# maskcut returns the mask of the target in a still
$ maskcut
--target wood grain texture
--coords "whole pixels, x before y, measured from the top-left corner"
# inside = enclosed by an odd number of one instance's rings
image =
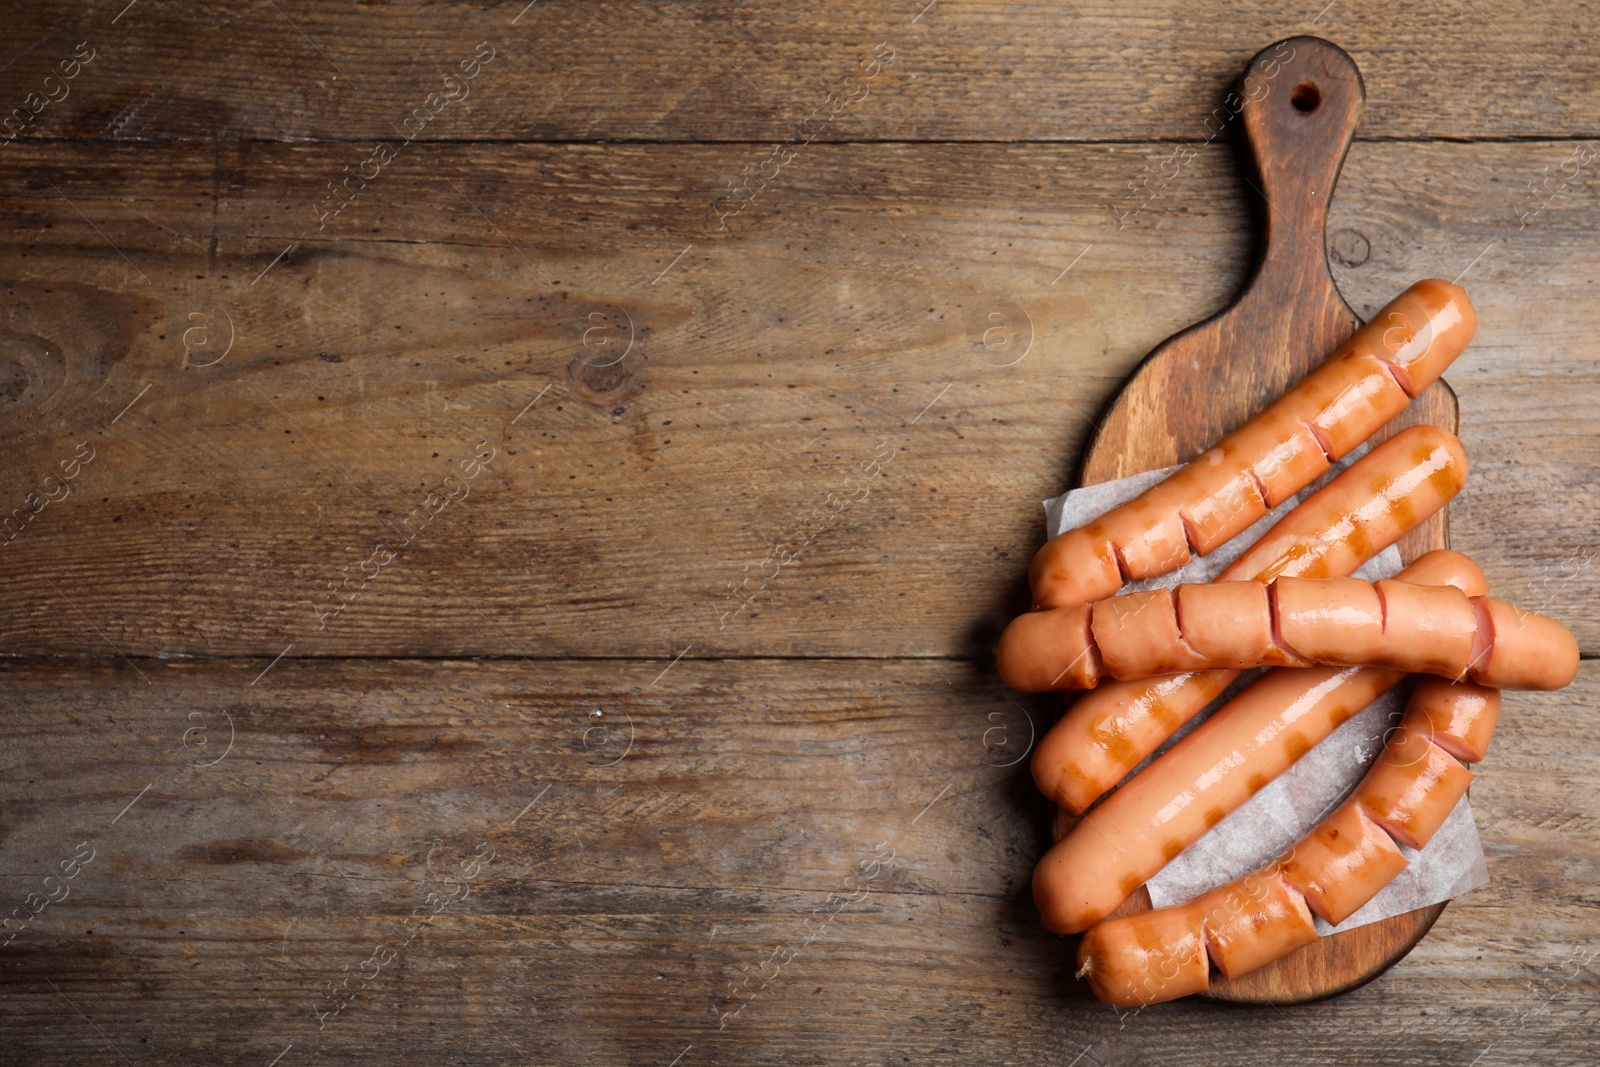
[[[1447,909],[1432,934],[1394,971],[1357,992],[1310,1008],[1230,1007],[1187,1000],[1119,1019],[1073,980],[1071,940],[1041,936],[1027,896],[1029,871],[1047,839],[1025,761],[1005,769],[1027,737],[1023,717],[988,673],[970,664],[894,661],[297,661],[287,657],[253,686],[261,661],[0,664],[7,697],[0,887],[9,908],[85,840],[97,849],[69,896],[48,906],[0,952],[0,1024],[8,1063],[1583,1063],[1593,1059],[1596,992],[1592,875],[1599,858],[1600,766],[1591,743],[1600,671],[1588,662],[1565,693],[1509,695],[1496,743],[1473,790],[1492,883]],[[320,1031],[313,1008],[326,985],[361,967],[482,840],[495,859]],[[896,851],[860,897],[845,878],[882,841]],[[584,739],[595,710],[637,728]],[[210,768],[233,721],[234,747]]]
[[[1572,43],[1593,40],[1598,24],[1592,8],[1549,0],[1527,3],[1342,2],[1291,7],[1268,0],[1200,4],[955,0],[867,4],[851,0],[798,0],[785,4],[680,0],[509,3],[415,0],[349,6],[300,2],[219,7],[143,2],[120,16],[122,5],[76,1],[9,12],[7,69],[0,75],[6,109],[19,106],[80,40],[99,50],[63,101],[45,107],[23,136],[101,140],[370,140],[395,138],[395,128],[482,41],[497,51],[468,96],[431,122],[421,136],[439,140],[795,140],[807,115],[827,116],[840,98],[870,91],[813,134],[828,140],[1205,142],[1216,130],[1208,120],[1245,59],[1269,41],[1311,32],[1339,42],[1353,55],[1372,84],[1372,117],[1363,136],[1386,139],[1590,137],[1600,123],[1600,57]],[[871,83],[845,83],[884,43],[895,57]]]
[[[1098,413],[1153,344],[1226,305],[1248,279],[1252,205],[1220,106],[1244,56],[1291,32],[1323,32],[1348,47],[1368,74],[1371,110],[1328,213],[1336,281],[1362,316],[1419,275],[1466,276],[1485,325],[1453,371],[1475,470],[1452,527],[1503,593],[1571,622],[1592,655],[1600,643],[1593,527],[1598,366],[1594,168],[1574,163],[1600,114],[1590,13],[1565,6],[1268,5],[702,3],[289,3],[212,7],[117,0],[9,10],[0,113],[23,125],[0,166],[0,521],[0,697],[0,885],[20,907],[81,841],[103,846],[70,890],[0,950],[0,1063],[647,1063],[1472,1063],[1593,1061],[1594,671],[1569,693],[1517,699],[1474,794],[1496,881],[1452,907],[1428,939],[1383,980],[1310,1010],[1186,1004],[1119,1019],[1070,978],[1072,943],[1040,936],[1025,883],[1048,832],[1020,747],[1049,707],[1007,694],[986,664],[991,639],[1024,602],[1023,569],[1043,535],[1036,501],[1069,485]],[[497,848],[465,899],[416,924],[481,841]],[[320,1031],[329,985],[366,971],[380,942],[394,955]],[[496,49],[462,100],[428,100],[482,41]],[[483,441],[495,454],[463,499],[427,505]],[[32,101],[82,40],[96,51],[59,102]],[[311,606],[347,577],[355,598],[321,629]],[[883,841],[897,859],[864,888],[851,876]],[[394,535],[406,550],[377,568],[374,545]],[[212,767],[231,715],[237,746]],[[800,554],[766,578],[781,545]]]
[[[0,551],[0,572],[13,594],[0,609],[0,652],[33,654],[278,655],[545,655],[632,654],[979,655],[1024,602],[1024,567],[1044,535],[1037,501],[1069,485],[1096,414],[1158,341],[1226,304],[1250,269],[1247,191],[1228,151],[1206,148],[1161,201],[1159,226],[1117,229],[1103,198],[1131,168],[1126,146],[816,146],[720,235],[689,187],[750,159],[744,146],[417,146],[318,238],[303,239],[315,190],[350,159],[336,147],[56,146],[15,145],[0,204],[15,224],[0,252],[7,288],[4,512],[9,513],[85,440],[99,451],[68,500],[50,504]],[[1369,314],[1417,276],[1464,277],[1482,317],[1478,340],[1451,369],[1473,473],[1454,509],[1456,545],[1483,563],[1497,594],[1562,618],[1591,654],[1600,644],[1593,522],[1600,468],[1593,414],[1600,402],[1600,312],[1583,295],[1600,271],[1589,170],[1522,230],[1506,188],[1570,145],[1354,145],[1329,216],[1336,277],[1358,314]],[[501,451],[465,502],[447,507],[329,628],[312,610],[483,439]],[[825,522],[806,519],[862,489],[852,477],[881,447],[898,451],[861,498]],[[810,540],[773,578],[775,543]],[[1008,323],[1010,348],[983,345],[996,313]],[[1359,236],[1368,258],[1346,267],[1336,250]],[[614,362],[631,320],[635,347]]]

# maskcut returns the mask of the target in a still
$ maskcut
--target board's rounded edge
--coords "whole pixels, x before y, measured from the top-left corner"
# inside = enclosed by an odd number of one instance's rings
[[[1377,923],[1330,935],[1276,962],[1290,968],[1296,966],[1296,955],[1322,946],[1324,952],[1331,953],[1349,945],[1340,939],[1354,939],[1374,926],[1387,926],[1391,931],[1403,926],[1407,931],[1397,944],[1378,956],[1367,968],[1323,988],[1306,988],[1297,993],[1285,994],[1256,990],[1251,987],[1251,979],[1266,972],[1267,967],[1237,979],[1215,979],[1203,996],[1216,1001],[1241,1004],[1287,1006],[1308,1004],[1334,998],[1359,988],[1380,977],[1406,957],[1428,933],[1450,902],[1446,900],[1388,918]]]

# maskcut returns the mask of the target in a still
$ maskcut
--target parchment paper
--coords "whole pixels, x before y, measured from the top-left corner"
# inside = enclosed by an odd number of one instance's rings
[[[1346,722],[1274,781],[1204,835],[1147,883],[1154,906],[1160,907],[1185,901],[1269,863],[1327,815],[1353,790],[1380,749],[1388,728],[1399,721],[1408,687],[1404,682]],[[1349,929],[1458,896],[1488,882],[1486,863],[1468,799],[1464,797],[1422,852],[1401,846],[1409,865],[1364,907],[1335,928],[1317,918],[1320,934]],[[1044,503],[1049,536],[1079,526],[1157,483],[1175,467],[1070,491]],[[1332,472],[1228,543],[1161,579],[1129,583],[1123,592],[1211,580],[1304,497],[1332,476]],[[1355,573],[1370,580],[1392,576],[1402,568],[1398,552],[1391,546]],[[1250,672],[1159,749],[1156,756],[1194,728],[1260,672]],[[1359,452],[1340,465],[1339,470],[1359,456]]]

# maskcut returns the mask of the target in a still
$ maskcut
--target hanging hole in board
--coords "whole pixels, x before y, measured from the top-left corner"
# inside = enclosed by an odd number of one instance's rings
[[[1315,113],[1321,102],[1320,92],[1316,85],[1310,82],[1303,82],[1292,91],[1290,101],[1296,110],[1305,114]]]

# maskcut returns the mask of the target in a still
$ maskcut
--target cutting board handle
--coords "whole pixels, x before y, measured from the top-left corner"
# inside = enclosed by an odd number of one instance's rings
[[[1330,304],[1343,304],[1328,269],[1325,251],[1325,229],[1329,199],[1364,109],[1365,91],[1360,73],[1351,57],[1338,46],[1317,37],[1299,36],[1272,44],[1255,55],[1237,89],[1241,113],[1265,200],[1264,247],[1251,295],[1279,309],[1303,302],[1309,294],[1323,298]]]
[[[1246,67],[1242,78],[1205,121],[1213,137],[1237,118],[1256,164],[1248,187],[1262,198],[1258,222],[1260,246],[1253,273],[1230,307],[1168,339],[1150,354],[1109,408],[1085,455],[1080,477],[1086,485],[1193,458],[1264,407],[1305,374],[1326,360],[1361,324],[1335,284],[1328,265],[1325,232],[1329,200],[1364,108],[1365,92],[1360,73],[1348,54],[1329,41],[1302,35],[1263,48]]]

